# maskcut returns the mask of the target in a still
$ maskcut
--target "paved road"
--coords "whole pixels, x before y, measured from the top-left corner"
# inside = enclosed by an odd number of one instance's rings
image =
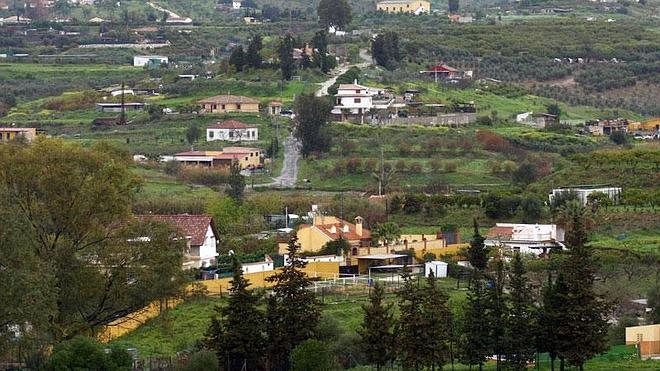
[[[255,187],[268,187],[293,188],[297,182],[298,174],[298,162],[300,158],[300,143],[291,134],[286,140],[284,146],[284,158],[282,170],[280,176],[273,178],[273,182],[259,185],[255,185]],[[358,64],[343,65],[331,72],[331,78],[320,84],[320,88],[316,92],[316,96],[324,96],[328,95],[328,88],[336,82],[338,76],[344,73],[354,66],[360,68],[364,68],[371,64],[371,58],[367,53],[366,49],[360,49],[360,56],[365,62]]]

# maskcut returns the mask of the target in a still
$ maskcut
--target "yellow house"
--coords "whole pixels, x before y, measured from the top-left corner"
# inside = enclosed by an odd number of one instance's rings
[[[660,324],[653,325],[628,327],[626,329],[626,345],[638,345],[639,349],[638,350],[641,357],[643,359],[660,356]]]
[[[300,245],[300,251],[317,252],[328,242],[337,240],[342,238],[348,241],[352,247],[350,254],[353,256],[362,255],[369,252],[371,243],[371,231],[363,227],[363,217],[356,217],[353,224],[333,216],[318,215],[313,217],[313,223],[300,226],[297,232],[298,241]],[[279,245],[280,253],[286,252],[287,244],[283,243]]]
[[[259,102],[251,98],[243,96],[221,95],[204,99],[198,102],[202,105],[204,113],[259,113]]]
[[[388,0],[377,3],[377,11],[381,11],[389,13],[412,13],[416,15],[425,14],[430,14],[430,2],[421,0]]]
[[[640,122],[629,122],[627,129],[629,133],[642,132],[650,133],[654,133],[660,131],[660,118],[652,119]]]
[[[0,128],[0,142],[7,142],[15,139],[21,136],[27,140],[27,142],[32,142],[36,137],[36,128]]]
[[[262,166],[261,150],[257,148],[243,147],[226,147],[221,151],[193,151],[177,153],[171,159],[177,161],[185,165],[193,165],[214,168],[226,168],[230,166],[233,161],[237,161],[242,169],[249,169],[258,168]]]

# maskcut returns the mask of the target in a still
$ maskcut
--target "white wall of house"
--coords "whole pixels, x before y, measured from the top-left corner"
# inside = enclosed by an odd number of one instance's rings
[[[230,141],[234,142],[239,141],[258,141],[258,128],[238,129],[221,129],[207,128],[207,141]]]
[[[203,245],[199,246],[199,255],[200,261],[202,266],[208,266],[214,263],[217,256],[218,256],[217,249],[217,244],[215,236],[212,229],[210,225],[208,227]]]
[[[140,67],[142,67],[146,65],[152,60],[158,60],[161,64],[163,63],[167,64],[168,62],[168,57],[162,56],[134,56],[133,62],[133,66]]]
[[[577,187],[575,188],[567,188],[553,189],[549,197],[550,202],[552,203],[554,198],[560,194],[570,192],[575,192],[582,205],[586,205],[588,201],[588,196],[593,193],[597,192],[606,194],[609,198],[616,202],[619,198],[623,188],[617,187],[611,187],[589,188],[581,188]]]
[[[253,273],[273,271],[274,269],[274,262],[272,261],[266,261],[262,262],[252,263],[247,263],[242,265],[242,270],[244,274],[249,273]]]

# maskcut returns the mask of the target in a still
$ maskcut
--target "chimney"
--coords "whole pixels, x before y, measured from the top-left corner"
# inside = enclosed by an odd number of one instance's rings
[[[337,233],[337,229],[335,225],[332,225],[331,230],[330,228],[330,233],[335,234]]]
[[[349,228],[348,224],[344,224],[342,228],[342,230],[344,233],[348,233],[349,232]]]
[[[363,218],[359,216],[358,216],[354,219],[356,228],[356,234],[361,237],[363,233]]]

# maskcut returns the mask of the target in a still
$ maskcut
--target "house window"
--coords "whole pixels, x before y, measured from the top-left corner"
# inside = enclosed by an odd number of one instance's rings
[[[217,105],[215,104],[212,105],[212,110],[216,110],[217,109]]]
[[[355,98],[354,101],[354,103],[361,103],[361,98]]]
[[[247,157],[245,157],[246,162],[249,158]]]
[[[237,104],[237,109],[240,110],[241,110],[241,105],[239,104]]]
[[[231,130],[228,134],[229,139],[230,138],[233,138],[233,134],[234,134]]]
[[[214,131],[209,131],[209,138],[214,138]]]
[[[253,157],[254,154],[252,153],[250,153],[250,157]]]
[[[360,90],[355,90],[355,93],[358,94],[360,93]]]

